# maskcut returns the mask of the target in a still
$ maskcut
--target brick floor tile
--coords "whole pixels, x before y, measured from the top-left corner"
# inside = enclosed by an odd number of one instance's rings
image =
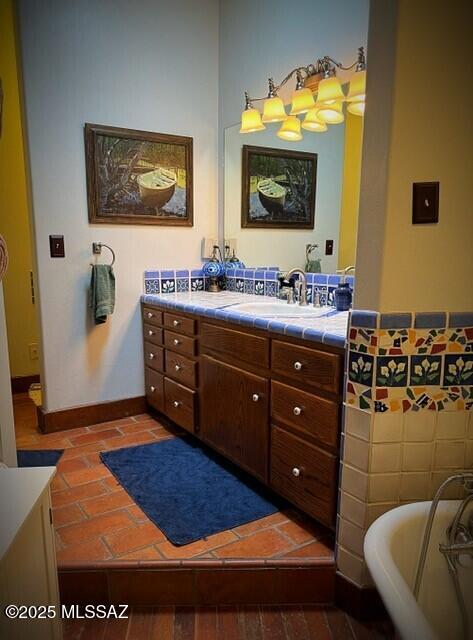
[[[286,516],[280,512],[275,513],[260,519],[242,525],[233,529],[233,531],[239,535],[239,536],[244,537],[262,529],[267,528],[276,524],[288,522],[288,520]]]
[[[284,554],[284,557],[315,558],[333,558],[334,554],[333,549],[333,541],[330,537],[325,540],[316,541],[304,546]]]
[[[88,466],[86,460],[82,457],[73,458],[65,459],[61,458],[57,465],[57,471],[64,474],[86,468]]]
[[[150,546],[129,552],[119,556],[119,560],[135,560],[139,561],[148,560],[163,560],[162,556],[154,546]]]
[[[92,453],[100,451],[105,450],[105,445],[101,442],[95,442],[88,445],[78,446],[68,449],[64,453],[61,459],[63,460],[81,456],[85,456]]]
[[[157,428],[156,423],[142,421],[140,422],[134,422],[120,427],[120,430],[123,435],[138,433],[151,430]],[[163,431],[165,429],[161,428]]]
[[[223,531],[204,539],[182,546],[175,546],[168,540],[158,545],[158,549],[167,559],[179,559],[190,558],[220,547],[224,549],[227,548],[223,545],[231,546],[231,543],[239,539],[232,531]]]
[[[95,538],[84,543],[71,545],[57,551],[56,555],[58,564],[59,567],[64,564],[71,562],[81,562],[85,564],[96,561],[101,561],[111,559],[111,554],[100,538]]]
[[[62,506],[81,500],[98,496],[107,493],[107,488],[101,482],[97,481],[71,488],[55,491],[52,494],[52,503],[54,507]]]
[[[164,534],[151,522],[148,522],[140,524],[136,524],[125,531],[113,534],[105,535],[104,539],[114,555],[122,554],[133,551],[137,549],[162,542],[165,538]]]
[[[100,536],[113,533],[112,532],[125,529],[134,523],[127,512],[123,510],[119,510],[95,516],[77,524],[69,525],[60,529],[59,533],[62,541],[66,545],[79,544]]]
[[[59,491],[65,489],[69,488],[68,487],[61,474],[57,473],[54,477],[51,484],[51,490],[52,492]]]
[[[123,489],[94,498],[86,500],[80,503],[83,510],[90,516],[96,515],[134,504],[132,499]]]
[[[121,426],[134,423],[133,417],[129,417],[125,418],[119,419],[112,421],[104,422],[95,424],[88,427],[89,432],[98,432],[105,431],[111,428],[120,428]]]
[[[138,505],[134,504],[132,506],[128,507],[128,511],[136,521],[140,522],[147,521],[149,520],[147,516],[141,509]]]
[[[77,446],[81,446],[93,443],[99,441],[103,441],[112,437],[121,435],[117,428],[111,428],[104,431],[97,432],[88,432],[82,435],[71,438],[71,443],[74,447]]]
[[[67,473],[63,473],[63,476],[68,485],[72,487],[87,483],[110,476],[110,472],[104,464],[91,467],[87,467]]]
[[[76,503],[53,509],[53,525],[57,528],[66,525],[81,521],[85,519],[85,515]]]
[[[277,526],[278,530],[282,532],[286,535],[296,544],[302,544],[309,541],[323,536],[327,536],[328,530],[318,523],[311,521],[289,521],[285,523]]]
[[[120,484],[112,474],[108,475],[110,476],[105,477],[102,481],[105,486],[109,489],[113,491],[115,491],[121,488]]]
[[[147,431],[135,434],[123,435],[109,439],[105,440],[105,445],[107,450],[118,448],[128,447],[149,442],[155,442],[156,440],[153,434]]]
[[[291,550],[293,546],[286,537],[281,534],[274,529],[269,529],[257,532],[245,538],[240,539],[232,543],[213,551],[218,558],[246,558],[271,557]]]

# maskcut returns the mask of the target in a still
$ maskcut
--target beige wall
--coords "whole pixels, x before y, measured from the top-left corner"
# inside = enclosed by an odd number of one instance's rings
[[[470,282],[473,269],[473,179],[472,128],[473,94],[467,68],[473,57],[471,30],[473,8],[469,0],[457,0],[454,11],[446,11],[444,3],[428,0],[372,1],[369,45],[368,102],[365,125],[357,264],[358,269],[356,307],[392,311],[415,310],[471,310],[473,306],[473,287]],[[435,225],[411,225],[412,185],[414,181],[440,181],[440,222]],[[396,30],[395,5],[398,4],[398,23],[395,41],[389,42]]]
[[[30,273],[32,269],[31,243],[25,169],[25,159],[23,149],[23,135],[21,117],[12,0],[5,0],[0,3],[0,74],[3,84],[4,95],[2,136],[0,140],[0,233],[6,238],[10,258],[9,269],[3,280],[11,373],[12,376],[25,376],[39,373],[39,359],[30,359],[29,344],[38,343],[38,331],[35,306],[32,302],[30,286]]]

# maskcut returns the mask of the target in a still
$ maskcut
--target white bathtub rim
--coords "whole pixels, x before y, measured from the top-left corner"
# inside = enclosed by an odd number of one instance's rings
[[[391,510],[382,515],[371,525],[366,534],[364,542],[364,553],[369,570],[383,601],[394,623],[402,638],[406,640],[436,640],[437,637],[409,587],[393,560],[390,548],[391,534],[394,528],[399,528],[403,523],[420,514],[424,514],[426,519],[432,502],[426,501],[402,505]]]

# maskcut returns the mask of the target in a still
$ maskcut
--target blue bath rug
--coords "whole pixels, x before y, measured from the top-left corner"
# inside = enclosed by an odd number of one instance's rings
[[[17,450],[18,467],[34,467],[55,466],[65,450],[54,449],[56,450]]]
[[[237,472],[235,468],[209,449],[203,447],[195,441],[187,438],[174,438],[169,440],[100,453],[101,459],[132,498],[173,544],[181,546],[222,531],[232,528],[277,512],[279,508],[275,500],[266,495],[261,486],[247,476]]]

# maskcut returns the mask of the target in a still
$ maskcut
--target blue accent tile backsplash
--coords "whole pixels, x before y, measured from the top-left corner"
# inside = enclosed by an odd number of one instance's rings
[[[274,297],[278,296],[280,270],[276,267],[260,267],[255,268],[226,269],[225,277],[220,280],[221,288],[228,291],[249,294]],[[209,279],[204,276],[202,269],[157,270],[145,270],[144,277],[144,294],[153,294],[208,290]],[[307,273],[307,295],[309,303],[313,301],[314,295],[318,294],[321,305],[333,304],[333,293],[340,280],[340,276],[336,274],[321,274]],[[353,276],[345,278],[353,289],[355,280]]]

